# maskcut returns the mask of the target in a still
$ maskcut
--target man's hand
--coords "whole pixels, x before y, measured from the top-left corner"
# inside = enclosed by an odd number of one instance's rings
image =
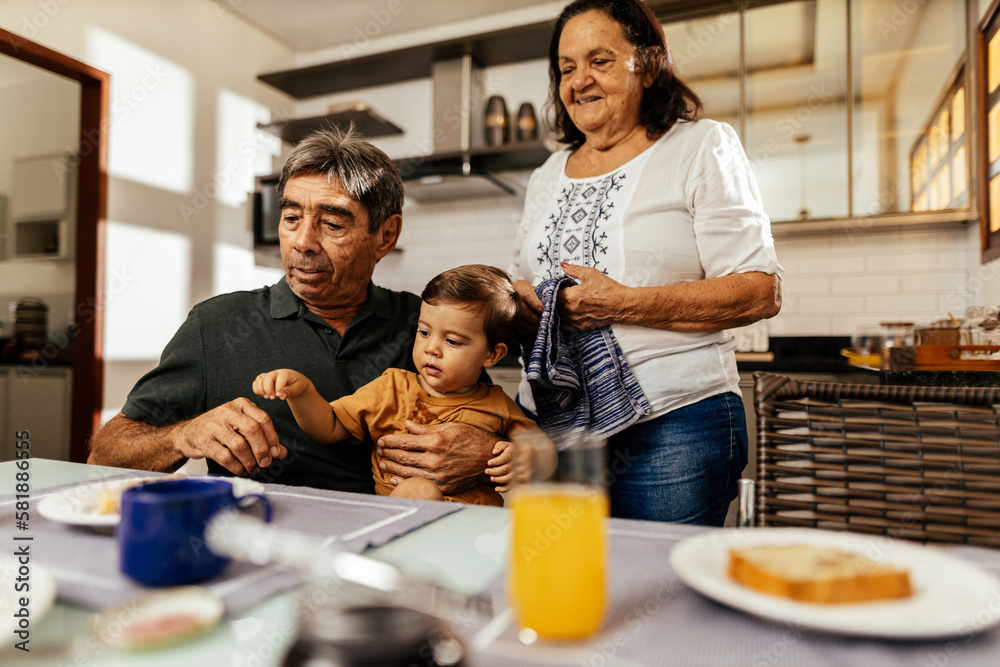
[[[408,420],[405,424],[410,433],[382,436],[377,444],[379,454],[383,459],[379,467],[393,477],[389,480],[396,484],[400,479],[418,476],[434,481],[445,495],[452,495],[486,479],[484,472],[492,455],[493,447],[501,438],[469,425],[457,423],[420,425]]]
[[[236,475],[243,476],[256,473],[270,465],[273,459],[284,459],[287,455],[287,449],[281,445],[269,415],[246,398],[240,397],[211,410],[195,418],[177,425],[175,448],[183,457],[212,459]]]

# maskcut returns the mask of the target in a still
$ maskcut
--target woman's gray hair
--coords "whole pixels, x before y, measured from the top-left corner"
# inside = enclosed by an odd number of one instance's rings
[[[398,169],[386,154],[356,133],[352,125],[346,132],[336,129],[318,131],[307,136],[297,144],[284,164],[276,190],[279,201],[283,198],[285,187],[290,178],[304,174],[325,174],[330,181],[336,177],[350,196],[365,207],[369,216],[369,232],[373,234],[377,232],[384,221],[393,215],[401,213],[403,202],[403,184]]]

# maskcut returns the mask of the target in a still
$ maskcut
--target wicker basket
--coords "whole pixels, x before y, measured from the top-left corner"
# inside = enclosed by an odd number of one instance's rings
[[[757,525],[813,527],[883,535],[927,542],[955,542],[1000,547],[1000,388],[892,386],[797,381],[781,375],[754,373],[758,430],[758,474],[756,505]]]

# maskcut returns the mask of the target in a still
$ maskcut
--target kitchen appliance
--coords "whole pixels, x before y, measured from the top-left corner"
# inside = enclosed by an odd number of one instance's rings
[[[16,347],[22,351],[42,349],[48,340],[48,307],[42,300],[32,297],[25,297],[9,304],[10,318],[14,323],[14,336]]]

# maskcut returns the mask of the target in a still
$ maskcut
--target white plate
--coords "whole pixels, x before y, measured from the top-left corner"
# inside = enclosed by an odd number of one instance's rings
[[[161,590],[106,610],[98,615],[93,625],[96,638],[110,646],[125,649],[148,649],[187,640],[204,633],[216,626],[224,613],[224,603],[220,597],[204,588],[193,586],[186,586]]]
[[[162,477],[124,479],[87,484],[72,487],[44,497],[38,503],[37,510],[44,517],[53,521],[74,525],[94,527],[114,527],[120,522],[119,513],[103,514],[98,512],[98,502],[102,490],[120,491],[126,486],[142,481],[162,479]],[[235,497],[240,497],[253,493],[263,493],[265,488],[263,484],[254,480],[231,477],[217,477],[233,484]]]
[[[833,633],[886,638],[923,639],[963,636],[995,626],[1000,620],[1000,580],[971,563],[947,554],[945,550],[879,536],[797,528],[756,528],[712,531],[685,539],[674,548],[670,557],[671,565],[683,581],[698,592],[721,603],[763,618]],[[729,578],[727,572],[730,548],[753,546],[763,544],[804,544],[833,547],[863,555],[879,563],[904,568],[908,570],[913,594],[903,599],[829,605],[801,602],[765,594],[739,584]]]
[[[20,571],[21,564],[16,557],[5,555],[0,557],[0,634],[4,639],[5,649],[22,640],[14,632],[19,629],[18,624],[20,619],[13,615],[21,610],[20,597],[29,597],[28,618],[32,627],[37,627],[37,624],[53,606],[56,596],[56,584],[53,577],[46,568],[33,562],[27,564],[28,571],[26,575]],[[34,541],[13,542],[14,548],[19,544],[34,545]],[[20,591],[15,587],[28,585],[28,590]],[[20,577],[27,580],[16,581]]]

